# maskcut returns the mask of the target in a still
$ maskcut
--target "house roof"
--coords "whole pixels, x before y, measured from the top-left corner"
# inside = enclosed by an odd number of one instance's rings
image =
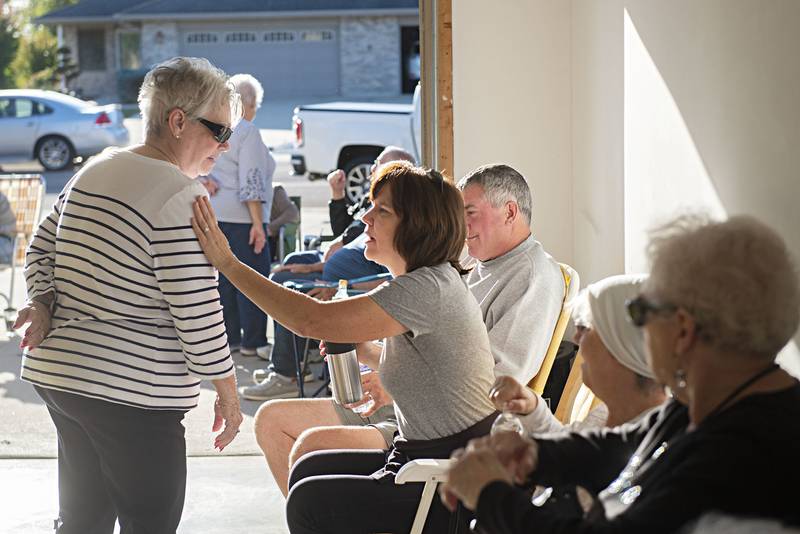
[[[43,24],[125,21],[156,19],[164,20],[237,18],[336,15],[340,16],[345,14],[416,13],[419,7],[419,0],[228,0],[224,2],[217,0],[82,0],[77,4],[52,11],[36,20]]]

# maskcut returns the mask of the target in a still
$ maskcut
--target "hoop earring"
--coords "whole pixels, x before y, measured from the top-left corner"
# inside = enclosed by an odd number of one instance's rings
[[[674,375],[676,383],[676,388],[683,391],[687,386],[686,373],[683,369],[679,369],[675,371]]]

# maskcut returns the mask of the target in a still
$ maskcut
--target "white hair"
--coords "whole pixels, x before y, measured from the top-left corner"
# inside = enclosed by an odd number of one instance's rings
[[[649,250],[652,268],[645,292],[664,302],[685,308],[697,321],[701,338],[720,349],[749,354],[774,357],[795,333],[800,322],[800,288],[797,271],[783,240],[775,231],[751,216],[735,216],[724,222],[711,221],[705,215],[683,215],[652,232]]]
[[[262,85],[256,78],[249,74],[236,74],[230,78],[230,82],[232,83],[239,94],[244,105],[253,106],[257,109],[260,108],[263,100],[264,92]]]
[[[532,201],[530,189],[524,177],[516,169],[504,164],[488,164],[475,169],[462,178],[456,186],[463,192],[469,185],[479,185],[483,188],[485,197],[491,206],[499,208],[509,201],[515,202],[529,226],[532,219]]]
[[[214,108],[228,103],[230,107],[232,125],[239,116],[239,98],[227,75],[204,58],[182,57],[175,57],[158,64],[147,73],[140,89],[138,100],[144,127],[145,137],[161,135],[170,113],[178,107],[192,119],[202,118]]]

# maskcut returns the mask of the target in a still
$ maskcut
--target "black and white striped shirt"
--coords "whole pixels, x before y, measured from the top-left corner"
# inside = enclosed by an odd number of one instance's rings
[[[198,404],[201,380],[226,378],[234,373],[217,288],[217,274],[203,254],[190,225],[191,205],[197,196],[207,194],[202,185],[184,175],[174,165],[119,149],[108,149],[88,163],[65,187],[47,218],[42,221],[27,251],[25,273],[29,298],[54,290],[56,296],[50,333],[39,347],[24,354],[22,378],[37,385],[146,409],[191,409]]]

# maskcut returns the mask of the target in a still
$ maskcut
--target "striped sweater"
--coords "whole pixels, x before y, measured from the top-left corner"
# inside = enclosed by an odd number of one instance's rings
[[[206,192],[202,185],[181,173],[174,165],[112,147],[96,157],[71,179],[38,229],[27,251],[25,273],[29,299],[54,290],[55,302],[50,332],[40,346],[24,354],[21,378],[36,385],[146,409],[191,409],[198,404],[201,380],[226,378],[234,373],[217,288],[217,274],[203,254],[190,225],[192,201]]]

